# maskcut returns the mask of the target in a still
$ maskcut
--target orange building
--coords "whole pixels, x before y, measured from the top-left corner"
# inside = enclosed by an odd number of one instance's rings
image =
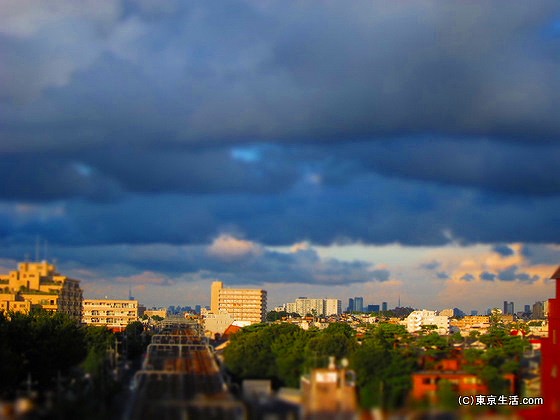
[[[47,311],[64,313],[78,321],[81,321],[82,299],[82,291],[79,280],[72,279],[57,272],[55,266],[45,261],[40,262],[23,262],[18,264],[18,270],[11,271],[7,274],[0,274],[0,300],[3,308],[27,311],[32,307],[41,307]],[[18,302],[28,302],[21,304]]]
[[[462,370],[461,363],[459,359],[445,359],[440,362],[436,369],[417,372],[412,375],[413,386],[412,393],[412,397],[417,400],[427,399],[431,402],[437,402],[437,394],[443,383],[447,383],[451,385],[452,390],[459,395],[483,395],[488,394],[488,387],[475,375]],[[513,395],[514,391],[515,376],[512,373],[503,376],[510,383],[509,393]]]

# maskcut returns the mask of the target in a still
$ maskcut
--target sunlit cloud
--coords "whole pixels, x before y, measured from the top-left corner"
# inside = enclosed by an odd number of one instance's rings
[[[263,252],[262,248],[253,242],[236,238],[230,235],[224,234],[216,238],[208,248],[208,253],[213,256],[227,260],[232,259],[238,259],[253,255],[258,255]]]

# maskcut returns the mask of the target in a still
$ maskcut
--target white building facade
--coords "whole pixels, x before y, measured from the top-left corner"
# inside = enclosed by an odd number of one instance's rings
[[[302,316],[310,315],[321,316],[340,315],[341,313],[342,302],[338,299],[333,299],[313,298],[301,297],[296,299],[296,301],[291,303],[287,303],[283,305],[284,310],[289,313],[297,313]]]
[[[430,326],[434,326],[435,330],[438,334],[445,335],[449,333],[449,317],[437,315],[436,311],[422,310],[411,312],[405,321],[407,330],[410,333],[419,332],[425,327]]]

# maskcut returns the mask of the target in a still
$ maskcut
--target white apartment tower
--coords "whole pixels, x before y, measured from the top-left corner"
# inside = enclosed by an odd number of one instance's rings
[[[342,313],[342,303],[340,299],[330,299],[299,297],[295,302],[283,304],[286,312],[291,313],[295,312],[303,316],[309,315],[322,316],[338,315]]]
[[[340,315],[342,312],[342,303],[340,299],[336,299],[328,298],[330,299],[325,299],[325,314],[326,316],[335,315]]]

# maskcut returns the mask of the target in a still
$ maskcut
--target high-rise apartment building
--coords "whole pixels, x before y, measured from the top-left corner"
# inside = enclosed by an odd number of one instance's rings
[[[295,312],[303,316],[310,315],[317,316],[321,316],[325,314],[325,303],[324,299],[310,298],[305,298],[297,298],[295,302],[296,306]]]
[[[79,281],[60,274],[56,271],[56,267],[46,261],[40,262],[23,262],[18,264],[18,269],[5,274],[0,274],[0,297],[1,307],[9,308],[23,302],[28,302],[29,307],[41,307],[50,312],[60,312],[68,315],[76,320],[81,322],[82,302],[82,291]]]
[[[533,303],[532,315],[532,319],[543,319],[545,318],[544,303],[545,302],[539,301],[534,304]]]
[[[237,321],[248,321],[252,323],[264,322],[266,318],[267,292],[261,289],[243,289],[225,288],[222,281],[214,281],[211,287],[211,312],[215,314],[222,312],[227,312]]]
[[[319,316],[339,315],[342,311],[341,300],[332,298],[323,299],[321,298],[316,298],[298,297],[294,303],[287,303],[283,305],[284,310],[289,313],[297,313],[302,316],[310,315]]]
[[[342,303],[340,299],[328,298],[326,299],[325,300],[325,314],[326,316],[335,315],[340,315],[342,312]]]
[[[84,299],[82,307],[82,322],[89,325],[102,326],[115,330],[123,330],[128,324],[139,320],[139,306],[137,300],[124,300],[102,299]]]
[[[384,312],[388,310],[388,306],[387,302],[382,302],[382,311]]]

